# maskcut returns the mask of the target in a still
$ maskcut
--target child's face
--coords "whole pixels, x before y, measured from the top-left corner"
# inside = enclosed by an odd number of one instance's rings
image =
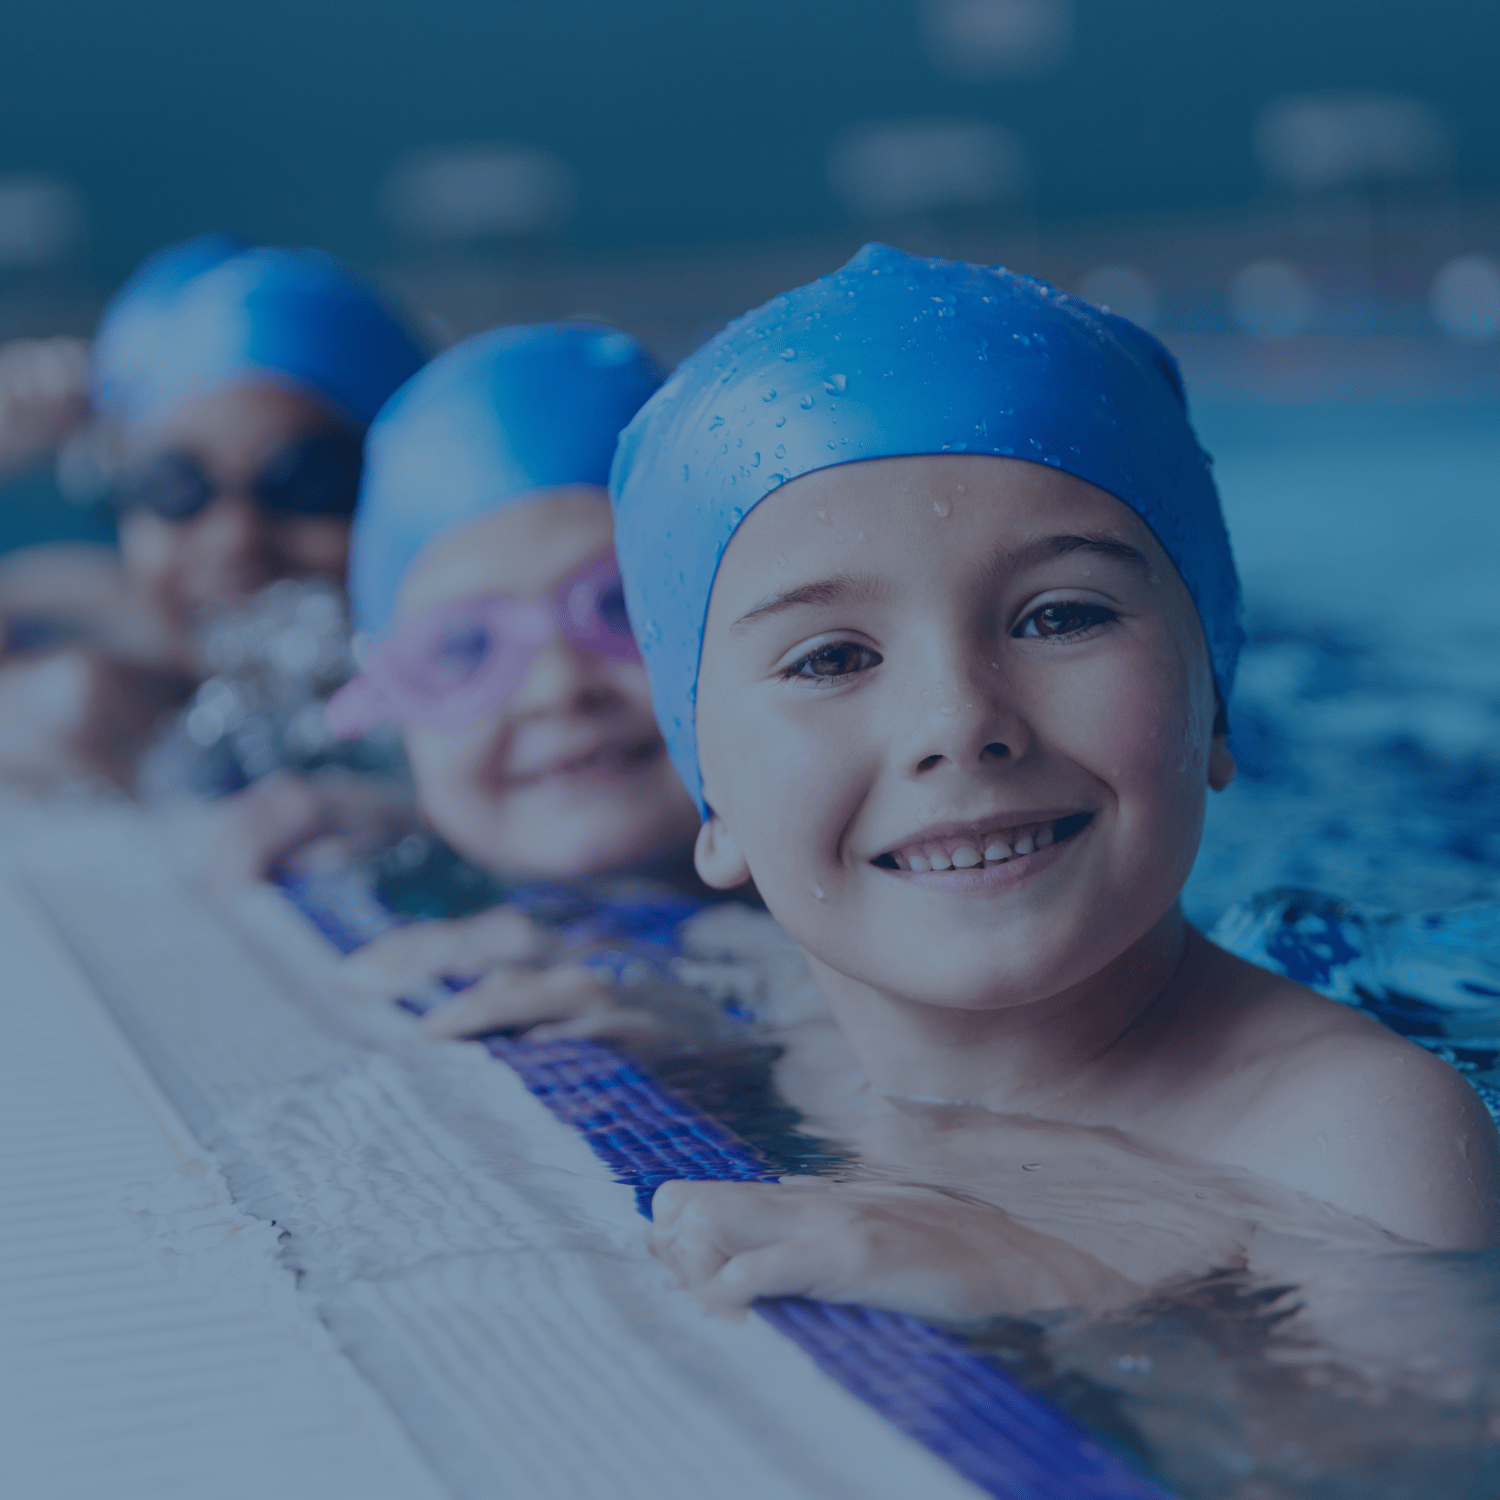
[[[320,401],[284,386],[252,380],[213,390],[178,404],[132,438],[127,464],[144,468],[166,455],[185,457],[216,486],[209,503],[186,519],[168,519],[148,508],[129,509],[120,517],[119,536],[123,568],[169,630],[174,650],[186,661],[195,657],[195,632],[202,623],[280,578],[317,576],[342,586],[348,559],[349,517],[280,512],[258,503],[255,490],[262,471],[291,445],[308,438],[348,432],[342,420]]]
[[[958,455],[885,459],[830,468],[792,482],[762,502],[739,529],[721,564],[712,596],[698,682],[697,721],[706,800],[715,813],[698,841],[699,871],[711,885],[730,886],[749,872],[774,915],[819,964],[885,993],[953,1008],[990,1011],[1061,993],[1114,961],[1173,909],[1198,847],[1207,787],[1228,784],[1234,765],[1215,729],[1215,693],[1202,631],[1186,587],[1145,525],[1119,500],[1062,472],[1022,461]]]
[[[402,731],[423,811],[441,836],[474,862],[502,874],[571,878],[644,865],[679,854],[690,844],[699,819],[670,763],[654,721],[645,669],[557,638],[541,645],[516,690],[499,710],[456,728],[409,723]],[[605,493],[593,487],[577,486],[551,492],[548,498],[487,514],[443,537],[423,553],[404,578],[397,609],[398,619],[448,601],[479,597],[548,597],[578,569],[612,548],[612,523]]]

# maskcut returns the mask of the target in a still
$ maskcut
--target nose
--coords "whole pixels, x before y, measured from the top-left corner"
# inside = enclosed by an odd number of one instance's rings
[[[988,771],[1021,759],[1031,747],[1032,734],[1012,693],[1007,690],[1002,668],[982,653],[983,659],[946,663],[946,670],[915,685],[911,700],[913,730],[904,756],[908,778],[926,780],[947,771]]]
[[[611,704],[618,695],[599,656],[559,635],[554,635],[540,645],[507,707],[511,716],[539,716],[547,714],[594,712]]]
[[[237,493],[220,493],[199,515],[187,524],[184,587],[202,603],[245,597],[283,575],[286,570],[279,561],[272,527],[262,508],[247,496]]]

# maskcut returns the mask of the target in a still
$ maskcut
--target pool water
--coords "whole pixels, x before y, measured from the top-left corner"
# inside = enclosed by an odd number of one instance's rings
[[[1248,636],[1230,717],[1239,779],[1210,803],[1202,852],[1184,895],[1189,915],[1204,926],[1253,893],[1284,885],[1312,888],[1404,912],[1437,909],[1500,895],[1500,405],[1464,406],[1205,407],[1196,413],[1201,439],[1212,453],[1244,585]]]

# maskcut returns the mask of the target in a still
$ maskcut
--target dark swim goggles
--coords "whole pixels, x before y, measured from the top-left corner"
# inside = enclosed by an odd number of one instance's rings
[[[258,506],[282,516],[347,517],[355,511],[363,456],[363,437],[352,433],[321,433],[295,440],[273,453],[247,487]],[[118,512],[146,509],[171,522],[185,522],[196,516],[223,490],[195,455],[169,448],[119,476],[110,490],[110,503]]]

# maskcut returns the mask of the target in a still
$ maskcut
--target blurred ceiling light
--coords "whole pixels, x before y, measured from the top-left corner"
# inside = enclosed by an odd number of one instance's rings
[[[1150,329],[1155,325],[1160,311],[1159,296],[1154,282],[1142,272],[1130,266],[1110,264],[1095,268],[1084,276],[1077,288],[1078,295],[1088,301],[1126,318],[1144,328]]]
[[[828,160],[828,178],[835,191],[857,215],[878,220],[950,208],[983,207],[1013,198],[1026,187],[1028,176],[1025,148],[1013,133],[995,124],[954,122],[911,122],[861,126],[849,132],[833,147]]]
[[[467,241],[537,235],[561,228],[576,207],[577,195],[574,176],[564,161],[548,152],[532,148],[495,145],[454,147],[430,151],[407,159],[393,172],[386,191],[387,208],[397,227],[413,238],[433,243],[455,244]]]
[[[1062,60],[1073,36],[1073,0],[921,0],[920,15],[924,40],[933,63],[943,71],[964,77],[987,77],[1042,69]]]
[[[1385,95],[1288,97],[1266,105],[1255,129],[1255,146],[1263,167],[1271,178],[1304,192],[1362,183],[1421,179],[1441,174],[1451,160],[1451,143],[1445,123],[1431,106],[1417,99]]]
[[[1430,308],[1435,321],[1448,335],[1468,341],[1481,342],[1500,336],[1500,263],[1485,254],[1465,254],[1450,260],[1437,272],[1430,290]]]
[[[1286,337],[1306,329],[1316,306],[1312,287],[1304,273],[1287,261],[1264,260],[1247,265],[1234,274],[1229,283],[1228,296],[1231,315],[1243,332],[1262,338]]]
[[[0,269],[45,266],[64,259],[79,246],[86,228],[86,214],[81,198],[73,188],[59,179],[38,175],[0,176]]]

